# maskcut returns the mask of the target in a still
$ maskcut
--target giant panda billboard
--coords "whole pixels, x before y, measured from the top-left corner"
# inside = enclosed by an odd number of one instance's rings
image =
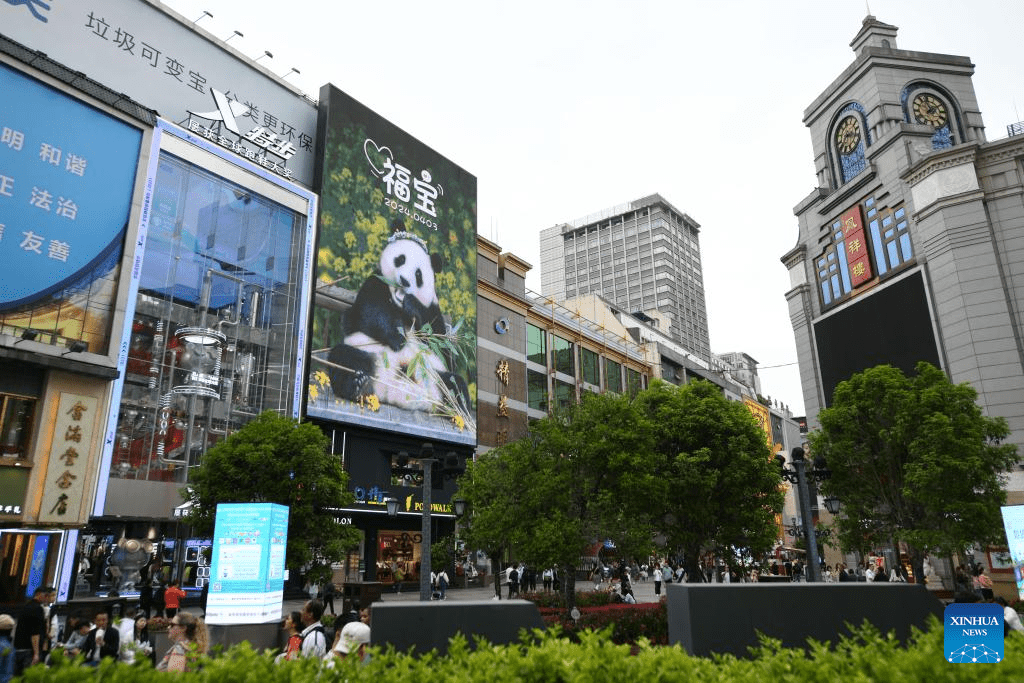
[[[476,178],[333,86],[325,84],[320,93],[315,187],[320,194],[319,236],[306,413],[310,417],[421,436],[425,438],[476,445]]]

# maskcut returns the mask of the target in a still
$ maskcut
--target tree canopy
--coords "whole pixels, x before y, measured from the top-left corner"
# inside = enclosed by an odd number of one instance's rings
[[[514,547],[517,556],[538,567],[559,566],[562,571],[568,598],[572,600],[575,571],[580,560],[597,541],[612,540],[623,554],[646,553],[652,548],[649,503],[657,486],[647,423],[628,396],[585,394],[583,402],[533,424],[530,436],[481,455],[460,480],[459,492],[471,505],[473,513],[466,533],[469,544],[491,551]]]
[[[199,467],[190,472],[189,487],[182,493],[193,503],[187,520],[199,534],[213,534],[216,504],[244,502],[276,503],[290,507],[286,564],[291,571],[303,571],[315,580],[330,577],[330,565],[343,559],[346,551],[358,543],[358,532],[337,522],[330,510],[353,502],[353,495],[346,490],[347,476],[339,459],[328,452],[329,441],[316,425],[301,422],[267,411],[210,449],[205,455]]]
[[[1005,419],[986,417],[976,403],[977,393],[969,383],[953,384],[940,369],[922,361],[911,378],[892,366],[882,365],[860,372],[837,386],[831,406],[819,412],[820,429],[808,437],[813,456],[824,456],[833,476],[822,485],[824,493],[839,497],[844,508],[835,523],[842,547],[861,550],[902,541],[908,545],[915,573],[921,575],[924,554],[931,552],[951,553],[960,551],[973,542],[1002,543],[1000,507],[1005,501],[1003,476],[1018,460],[1016,445],[1000,443],[1009,433]]]
[[[471,503],[473,512],[467,534],[469,544],[490,551],[508,547],[532,565],[561,567],[569,593],[578,561],[599,541],[612,540],[620,558],[645,558],[655,549],[654,538],[660,532],[667,538],[669,551],[683,549],[693,571],[702,550],[718,550],[728,555],[741,548],[756,553],[770,549],[776,536],[775,516],[782,506],[780,478],[763,433],[744,404],[729,401],[716,386],[699,381],[680,388],[659,382],[634,397],[585,394],[582,403],[531,425],[530,436],[481,455],[460,481],[460,493]],[[690,571],[691,580],[697,580],[698,572]]]
[[[771,550],[778,533],[776,516],[782,509],[784,495],[780,487],[780,476],[763,432],[747,408],[742,403],[728,400],[715,385],[702,381],[696,381],[681,387],[658,382],[638,396],[639,409],[650,422],[659,459],[658,468],[664,480],[664,498],[656,503],[663,516],[661,526],[669,548],[682,549],[689,581],[699,581],[698,561],[702,552],[711,551],[731,565],[739,552],[755,555]]]

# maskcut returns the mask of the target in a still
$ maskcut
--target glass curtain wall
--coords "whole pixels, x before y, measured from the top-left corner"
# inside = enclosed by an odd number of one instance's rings
[[[160,158],[128,356],[111,477],[184,483],[188,467],[196,465],[207,449],[265,410],[289,411],[294,379],[305,216],[163,151]]]

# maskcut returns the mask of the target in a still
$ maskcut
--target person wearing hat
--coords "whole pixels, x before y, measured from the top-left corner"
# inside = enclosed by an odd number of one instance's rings
[[[354,654],[360,657],[361,664],[369,663],[370,657],[365,648],[370,642],[370,627],[360,621],[348,622],[343,628],[336,644],[327,658],[344,657]]]
[[[15,656],[11,636],[15,623],[14,619],[8,614],[2,614],[0,617],[0,683],[8,683],[13,678],[14,672],[14,662]]]

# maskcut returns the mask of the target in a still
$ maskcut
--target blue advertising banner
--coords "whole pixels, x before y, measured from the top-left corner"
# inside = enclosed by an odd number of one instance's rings
[[[3,227],[0,236],[0,259],[5,264],[4,287],[0,289],[0,311],[36,301],[78,279],[115,250],[120,251],[126,225],[142,132],[12,70],[0,65],[0,91],[6,94],[0,102],[0,216]]]
[[[240,503],[217,505],[206,616],[206,622],[212,624],[264,623],[280,619],[282,600],[289,509],[284,506],[273,504]]]
[[[44,579],[46,568],[46,560],[51,538],[49,534],[40,534],[35,536],[33,547],[31,553],[32,558],[30,568],[28,581],[26,589],[26,597],[32,597],[36,588],[42,585]]]

